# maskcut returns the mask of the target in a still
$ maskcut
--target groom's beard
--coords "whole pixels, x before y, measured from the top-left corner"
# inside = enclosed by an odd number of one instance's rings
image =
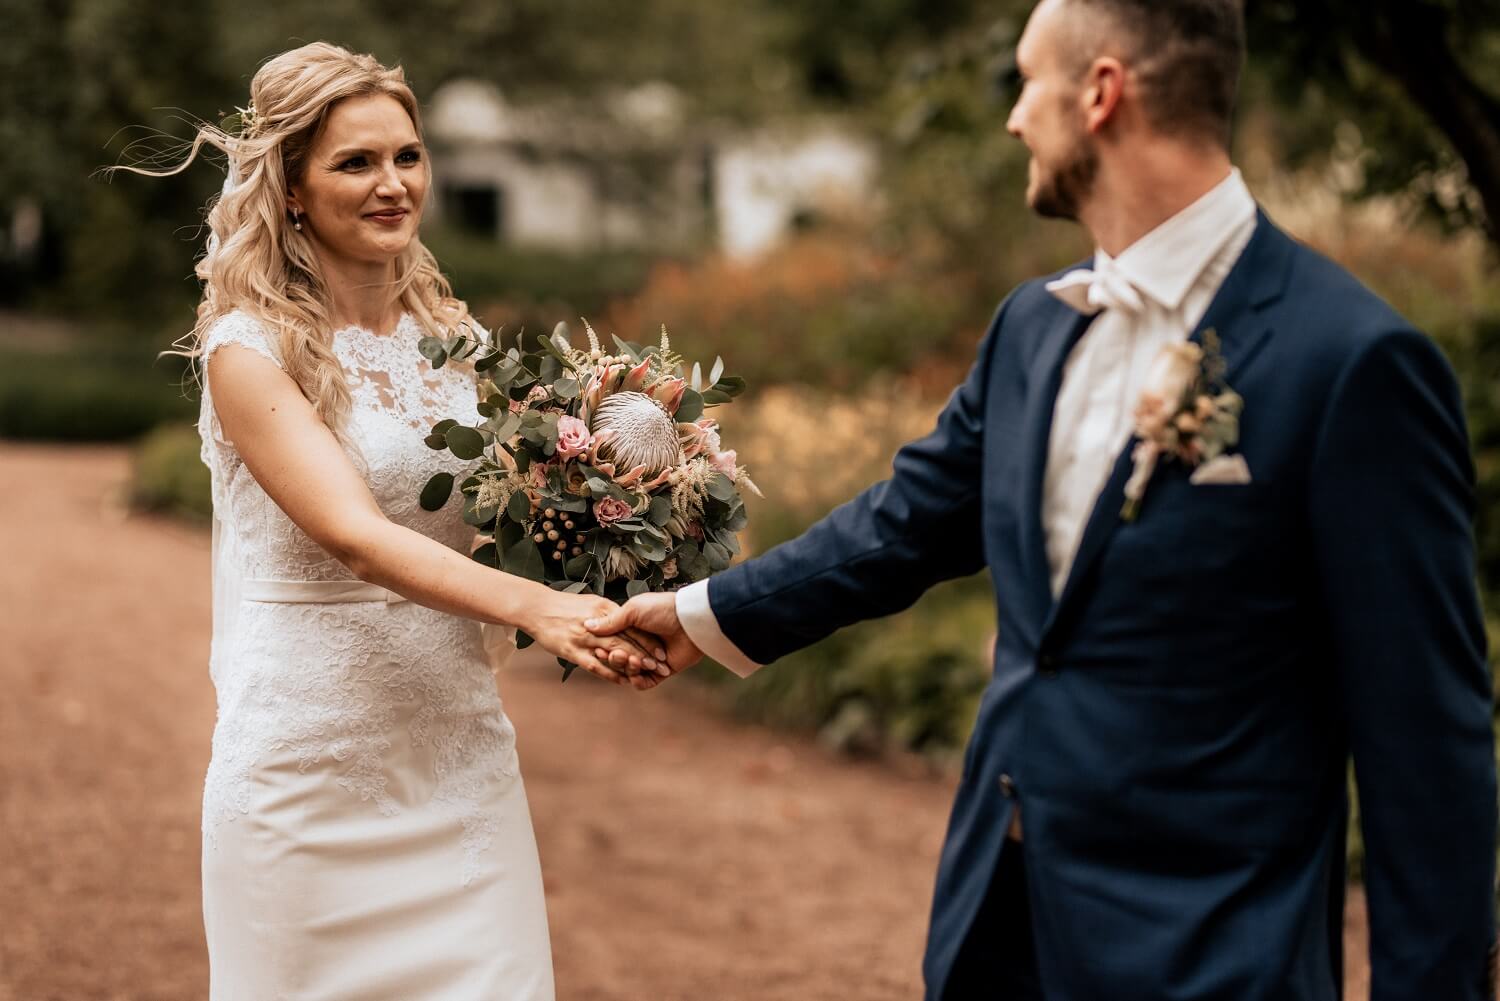
[[[1033,210],[1043,217],[1075,220],[1079,218],[1080,207],[1092,190],[1099,168],[1099,156],[1086,135],[1079,135],[1075,144],[1060,164],[1045,175],[1039,177],[1031,203]]]

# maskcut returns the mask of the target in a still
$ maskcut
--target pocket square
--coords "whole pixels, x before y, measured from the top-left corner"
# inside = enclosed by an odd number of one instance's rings
[[[1194,485],[1239,485],[1252,483],[1252,478],[1248,465],[1242,455],[1221,455],[1197,468],[1190,476],[1190,483]]]

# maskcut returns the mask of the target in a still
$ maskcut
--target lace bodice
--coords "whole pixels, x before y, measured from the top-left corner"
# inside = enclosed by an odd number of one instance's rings
[[[465,417],[475,411],[475,377],[471,367],[454,364],[435,370],[414,348],[421,332],[409,315],[403,317],[392,335],[379,335],[354,326],[335,332],[333,347],[348,376],[353,399],[346,449],[365,477],[381,509],[391,520],[460,550],[469,544],[474,533],[449,511],[430,513],[419,508],[418,493],[428,477],[443,468],[456,472],[463,463],[426,447],[420,439],[433,423],[446,417]],[[244,466],[232,443],[225,439],[205,379],[201,413],[202,456],[211,473],[214,510],[225,525],[235,528],[240,562],[246,577],[285,580],[353,580],[352,574],[304,534],[262,490]],[[217,321],[204,340],[204,361],[226,343],[244,346],[280,365],[269,334],[250,315],[236,311]]]
[[[392,738],[431,754],[432,803],[452,810],[465,823],[466,847],[477,855],[489,842],[488,821],[475,808],[483,783],[515,774],[514,733],[502,711],[476,623],[407,602],[362,601],[328,604],[237,600],[221,601],[244,581],[352,581],[353,575],[296,526],[258,484],[221,427],[206,379],[199,425],[203,459],[210,470],[216,522],[215,627],[210,667],[218,696],[219,715],[205,796],[205,831],[247,809],[245,776],[268,752],[295,749],[303,769],[328,768],[342,787],[387,815],[402,808],[389,789]],[[333,346],[354,396],[344,447],[388,519],[465,553],[474,534],[450,508],[435,513],[422,510],[417,500],[424,481],[438,470],[460,471],[464,463],[424,445],[423,434],[439,419],[472,415],[477,395],[472,367],[452,364],[436,371],[415,349],[422,332],[408,315],[389,336],[350,326],[333,334]],[[241,345],[279,364],[277,348],[259,321],[238,311],[219,320],[205,336],[204,362],[227,343]]]

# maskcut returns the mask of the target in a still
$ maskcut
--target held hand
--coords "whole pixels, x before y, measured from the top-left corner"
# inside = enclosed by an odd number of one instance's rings
[[[654,678],[671,673],[666,661],[667,651],[659,639],[637,628],[623,629],[606,640],[593,634],[582,624],[586,618],[606,616],[616,610],[614,603],[602,597],[549,592],[522,626],[541,646],[557,656],[577,664],[599,677],[616,684],[629,684],[639,689],[654,687]]]
[[[614,637],[634,629],[661,637],[670,669],[655,676],[644,676],[645,684],[636,687],[653,687],[672,674],[685,670],[702,659],[703,653],[691,640],[683,629],[677,616],[675,596],[669,593],[654,593],[637,596],[624,605],[610,610],[610,614],[591,619],[583,624],[598,637],[603,650],[604,637]]]

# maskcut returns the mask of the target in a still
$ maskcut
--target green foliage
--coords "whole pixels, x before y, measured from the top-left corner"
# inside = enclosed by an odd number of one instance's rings
[[[605,250],[588,253],[575,253],[507,247],[490,240],[437,227],[426,227],[422,237],[455,289],[488,326],[548,332],[558,320],[601,316],[608,301],[634,293],[644,283],[654,255],[636,250]]]
[[[916,751],[939,762],[955,762],[968,738],[991,669],[989,662],[996,621],[992,592],[987,577],[981,576],[936,587],[904,614],[851,627],[778,662],[775,669],[760,671],[744,682],[722,671],[700,672],[713,684],[722,685],[726,700],[736,714],[748,720],[817,733],[831,746],[859,754],[890,750]]]
[[[182,386],[183,364],[174,358],[156,359],[153,352],[132,348],[91,348],[72,345],[65,348],[34,350],[0,347],[0,437],[55,441],[121,441],[136,438],[162,423],[190,423],[198,408]]]
[[[134,449],[129,494],[131,505],[136,509],[177,515],[205,522],[212,514],[209,471],[200,459],[200,439],[195,429],[175,427],[161,427],[147,435]]]

